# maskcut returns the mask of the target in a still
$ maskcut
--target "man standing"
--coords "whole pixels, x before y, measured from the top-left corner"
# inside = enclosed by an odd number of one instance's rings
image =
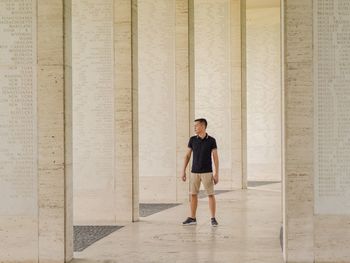
[[[188,149],[185,158],[181,177],[184,182],[186,181],[186,168],[191,157],[191,153],[193,152],[193,160],[191,172],[189,180],[190,180],[190,190],[191,200],[190,204],[191,212],[191,216],[186,219],[183,223],[183,225],[193,225],[197,223],[196,218],[196,213],[198,201],[198,194],[201,182],[205,189],[209,199],[209,206],[211,214],[211,225],[217,227],[218,223],[215,218],[216,204],[214,193],[214,184],[218,184],[219,178],[218,172],[219,166],[216,139],[206,134],[207,122],[205,119],[196,119],[194,123],[194,130],[196,135],[191,137],[188,144]],[[214,173],[212,169],[212,155],[214,162]]]

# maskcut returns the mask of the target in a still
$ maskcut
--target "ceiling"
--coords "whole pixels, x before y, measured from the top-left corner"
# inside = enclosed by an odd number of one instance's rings
[[[249,8],[257,8],[272,7],[276,7],[280,6],[280,1],[282,0],[246,0],[246,7]]]

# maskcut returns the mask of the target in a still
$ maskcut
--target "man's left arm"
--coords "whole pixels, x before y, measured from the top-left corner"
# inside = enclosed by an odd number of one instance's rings
[[[216,148],[212,150],[213,159],[214,163],[214,171],[213,176],[214,182],[216,185],[219,181],[219,162],[217,148]]]

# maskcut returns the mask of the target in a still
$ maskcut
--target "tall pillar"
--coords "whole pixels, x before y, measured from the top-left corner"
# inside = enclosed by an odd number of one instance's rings
[[[350,2],[346,0],[313,0],[313,7],[313,102],[314,123],[313,136],[314,151],[313,162],[314,177],[312,182],[314,186],[314,257],[315,262],[350,262],[350,170],[350,139],[349,135],[350,125],[349,117],[350,111],[350,56],[350,44],[349,40],[350,30]]]
[[[135,211],[135,218],[133,216],[134,204],[133,200],[137,198],[138,189],[136,179],[137,171],[133,172],[134,167],[137,163],[138,156],[136,150],[134,158],[133,142],[134,132],[137,136],[137,114],[137,109],[133,94],[133,65],[132,56],[133,52],[132,41],[132,0],[114,0],[114,68],[115,82],[114,86],[115,94],[115,132],[116,136],[115,147],[115,170],[116,174],[115,195],[116,205],[115,203],[116,218],[117,222],[129,222],[138,218],[138,210]],[[136,58],[138,54],[134,54]],[[137,86],[135,88],[137,92]]]
[[[72,32],[73,40],[72,44],[73,76],[73,128],[74,164],[73,168],[74,190],[74,224],[114,224],[116,216],[116,201],[115,148],[118,141],[115,135],[115,122],[116,116],[115,109],[120,103],[115,103],[114,96],[115,89],[114,80],[114,17],[114,0],[102,0],[98,2],[90,0],[86,1],[72,0]]]
[[[182,202],[188,199],[188,185],[181,180],[180,175],[182,170],[184,157],[187,150],[187,145],[192,128],[190,116],[190,111],[189,74],[189,0],[176,0],[175,21],[175,67],[176,111],[176,171],[177,185],[176,202]]]
[[[247,149],[248,179],[254,181],[281,181],[281,79],[280,46],[281,46],[280,35],[281,28],[280,21],[280,6],[278,0],[272,7],[264,7],[248,6],[246,23],[247,51],[247,133]]]
[[[187,184],[183,183],[179,178],[189,137],[189,112],[188,49],[188,1],[184,0],[139,0],[137,14],[137,69],[137,83],[133,83],[138,87],[139,152],[140,196],[141,202],[175,202],[184,201],[188,196]]]
[[[65,257],[67,262],[73,258],[73,235],[74,237],[73,228],[73,131],[72,104],[73,100],[72,87],[72,14],[72,0],[65,0],[64,3],[64,75],[64,83],[65,87],[64,96],[64,105],[65,141],[65,214],[65,228],[66,234],[65,245],[66,253]]]
[[[220,164],[220,182],[216,187],[225,189],[242,188],[243,180],[243,144],[244,139],[243,134],[243,101],[244,69],[242,53],[244,36],[244,18],[245,6],[243,0],[223,0],[219,1],[199,0],[193,0],[193,39],[191,46],[191,73],[192,95],[191,102],[194,107],[194,118],[205,117],[208,121],[208,133],[215,137],[217,141]]]
[[[69,91],[69,80],[65,74],[69,75],[69,66],[65,70],[64,43],[64,30],[69,30],[64,25],[64,1],[26,1],[0,1],[1,18],[0,23],[0,43],[1,47],[0,74],[1,79],[0,90],[1,124],[0,131],[2,139],[0,145],[0,185],[2,196],[0,208],[0,240],[0,260],[6,262],[63,262],[72,258],[72,249],[65,244],[72,244],[72,232],[66,227],[71,219],[71,214],[66,205],[72,201],[65,198],[71,194],[65,191],[65,184],[69,180],[67,170],[71,162],[70,157],[65,157],[65,152],[69,152],[71,139],[65,136],[71,136],[69,125],[65,126],[65,92]]]
[[[312,98],[313,94],[312,55],[312,0],[286,0],[282,7],[283,17],[284,51],[283,55],[284,63],[284,164],[284,180],[283,184],[284,198],[284,255],[287,262],[314,262],[313,223],[313,206],[314,202],[313,193],[313,109]]]
[[[132,217],[133,221],[139,221],[139,201],[140,197],[139,190],[139,132],[139,87],[138,80],[139,76],[138,71],[138,62],[139,58],[138,49],[138,0],[131,0],[131,22],[132,54],[132,106],[131,108],[132,112],[132,183],[132,188],[133,192],[132,196],[133,200],[133,213]]]
[[[349,35],[348,21],[350,4],[345,0],[335,0],[331,1],[323,0],[285,0],[283,6],[284,38],[284,188],[284,256],[287,262],[350,262],[349,246],[350,240],[349,230],[350,218],[349,194],[350,186],[348,175],[350,161],[348,132],[349,128],[348,116],[350,111],[349,90],[349,42],[343,39]]]
[[[231,40],[231,118],[231,164],[232,188],[247,188],[247,182],[246,167],[247,165],[247,149],[246,134],[247,130],[246,107],[246,57],[245,28],[246,18],[245,14],[246,10],[246,0],[231,0],[231,14],[230,18]]]
[[[137,198],[137,187],[133,189],[134,181],[137,173],[133,172],[134,159],[133,141],[135,137],[132,131],[137,131],[137,121],[134,120],[135,106],[132,90],[133,85],[132,14],[131,10],[132,0],[79,1],[73,0],[72,20],[73,40],[73,82],[74,172],[74,218],[75,224],[123,224],[133,220],[133,200]]]

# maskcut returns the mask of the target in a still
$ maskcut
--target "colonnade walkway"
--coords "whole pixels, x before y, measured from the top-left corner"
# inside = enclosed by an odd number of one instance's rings
[[[74,263],[83,263],[98,262],[111,263],[120,262],[124,263],[135,262],[184,262],[188,263],[205,262],[209,263],[218,262],[243,263],[283,263],[280,235],[282,220],[280,183],[263,185],[245,190],[235,190],[217,195],[217,219],[220,225],[216,228],[211,226],[207,198],[200,199],[198,203],[197,226],[182,226],[181,223],[188,215],[189,208],[187,203],[166,210],[143,218],[138,223],[131,223],[95,243],[81,252],[75,254]]]

